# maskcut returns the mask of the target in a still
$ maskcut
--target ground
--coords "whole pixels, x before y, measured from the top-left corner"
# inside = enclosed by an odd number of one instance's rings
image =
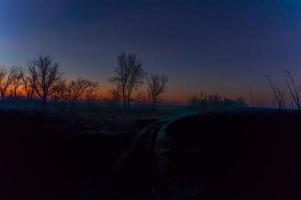
[[[300,199],[299,188],[301,184],[301,162],[300,158],[301,146],[299,123],[301,119],[301,114],[296,112],[284,112],[260,110],[240,110],[221,113],[201,114],[196,114],[185,117],[166,117],[165,115],[146,117],[138,114],[122,113],[118,116],[112,115],[102,115],[101,122],[86,116],[70,115],[58,115],[54,113],[15,111],[0,111],[1,126],[0,161],[0,199],[7,199],[222,199],[226,198],[235,199]],[[126,120],[122,121],[123,116]]]

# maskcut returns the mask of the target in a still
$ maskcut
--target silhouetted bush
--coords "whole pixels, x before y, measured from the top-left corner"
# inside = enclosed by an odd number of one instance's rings
[[[226,97],[224,97],[218,94],[207,94],[202,92],[198,95],[193,95],[189,100],[189,105],[192,110],[195,111],[201,112],[202,111],[210,111],[227,109],[248,107],[247,106],[247,105],[242,97],[240,97],[234,100]]]

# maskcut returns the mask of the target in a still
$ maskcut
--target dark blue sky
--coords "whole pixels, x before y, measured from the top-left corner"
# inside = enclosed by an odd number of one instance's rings
[[[109,87],[108,79],[116,62],[116,57],[123,51],[137,53],[138,57],[144,64],[146,71],[165,73],[170,77],[170,87],[167,97],[171,100],[186,100],[188,96],[199,91],[216,92],[226,95],[248,97],[248,87],[252,87],[264,100],[271,94],[264,78],[264,74],[269,74],[281,83],[283,71],[288,69],[297,77],[301,77],[301,2],[297,0],[215,0],[199,1],[185,0],[135,0],[109,0],[105,1],[87,0],[83,1],[75,0],[0,0],[0,62],[9,66],[15,64],[26,64],[26,61],[40,54],[47,54],[54,56],[68,76],[72,77],[79,75],[100,81],[104,91]]]

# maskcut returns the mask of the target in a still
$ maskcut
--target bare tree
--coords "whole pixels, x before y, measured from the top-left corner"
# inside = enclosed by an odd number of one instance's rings
[[[84,95],[86,100],[90,101],[95,100],[99,97],[97,93],[97,89],[99,88],[99,84],[98,82],[94,82],[90,81],[90,83],[87,89],[86,90]]]
[[[58,80],[55,84],[53,88],[53,92],[51,97],[56,101],[64,101],[67,97],[67,88],[66,81],[65,79],[62,79]]]
[[[44,103],[46,103],[48,99],[48,98],[52,93],[56,82],[60,79],[61,75],[59,71],[59,66],[57,62],[54,62],[52,58],[48,56],[40,56],[37,58],[32,60],[30,64],[28,66],[29,76],[32,83],[32,86],[37,95],[42,99]]]
[[[22,78],[22,80],[23,92],[24,92],[26,97],[28,98],[32,98],[34,94],[33,84],[33,80],[28,76],[24,74]]]
[[[77,101],[78,99],[83,98],[85,93],[88,92],[89,89],[96,89],[97,84],[81,77],[79,77],[75,80],[72,80],[68,86],[67,89],[67,94],[69,99],[73,102]]]
[[[24,76],[24,72],[22,68],[20,67],[15,66],[13,67],[12,67],[10,71],[11,85],[10,90],[11,88],[11,96],[17,97],[19,88],[22,86],[22,80]]]
[[[145,74],[142,68],[142,63],[138,61],[135,54],[130,54],[122,53],[118,58],[117,67],[115,67],[114,72],[115,70],[115,75],[109,79],[110,81],[116,85],[116,91],[120,91],[124,107],[129,107],[133,90],[143,83],[143,79],[145,75]]]
[[[161,101],[160,96],[163,92],[164,93],[167,87],[168,79],[168,77],[164,75],[156,74],[152,74],[148,76],[147,81],[147,86],[148,94],[150,101],[152,105],[153,111],[157,110],[156,109],[156,105]]]
[[[10,70],[10,73],[8,73],[6,68],[3,65],[0,69],[0,88],[1,98],[4,98],[6,96],[8,89],[12,82],[13,78],[13,74]]]
[[[4,85],[6,76],[7,75],[7,71],[4,65],[1,65],[0,68],[0,92],[1,98],[3,98],[5,93]]]

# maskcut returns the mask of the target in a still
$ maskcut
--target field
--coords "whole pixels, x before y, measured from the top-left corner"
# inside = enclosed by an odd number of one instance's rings
[[[301,118],[301,114],[296,112],[282,112],[262,110],[243,110],[201,114],[187,115],[189,108],[177,107],[182,112],[175,112],[176,108],[170,108],[155,114],[146,110],[136,108],[132,111],[112,110],[103,108],[99,110],[85,108],[86,112],[62,112],[22,111],[4,110],[0,112],[1,127],[0,162],[0,199],[143,199],[300,199],[301,162],[300,157],[301,145],[299,126]],[[188,117],[176,117],[182,113]]]

